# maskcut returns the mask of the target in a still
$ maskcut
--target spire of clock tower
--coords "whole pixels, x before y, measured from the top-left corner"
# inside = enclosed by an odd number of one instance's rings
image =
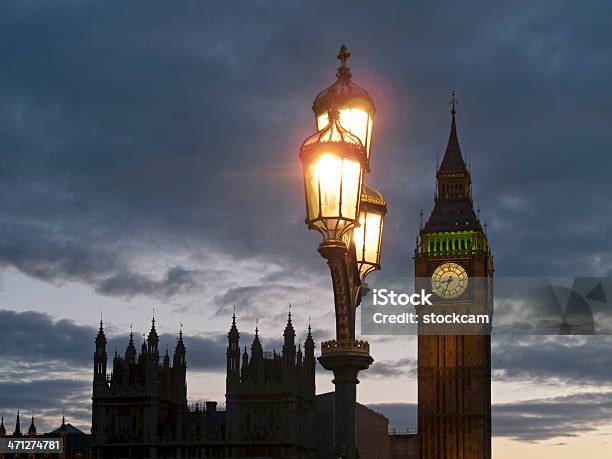
[[[456,122],[456,104],[458,104],[454,90],[449,104],[451,107],[451,127],[447,146],[441,163],[436,173],[437,187],[436,199],[445,200],[465,200],[471,202],[471,178],[461,150],[458,138]]]
[[[436,172],[436,186],[435,205],[427,221],[421,229],[421,235],[432,233],[455,231],[475,231],[483,233],[482,227],[473,206],[471,176],[463,156],[458,139],[456,116],[456,107],[458,103],[454,91],[449,104],[451,108],[451,124],[449,138],[442,161]]]

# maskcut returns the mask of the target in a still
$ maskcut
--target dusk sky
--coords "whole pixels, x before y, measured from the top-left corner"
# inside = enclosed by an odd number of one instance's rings
[[[328,269],[316,250],[320,236],[306,229],[302,173],[297,153],[302,140],[316,131],[311,105],[315,95],[334,81],[339,45],[348,44],[353,81],[369,90],[376,103],[370,181],[388,200],[382,260],[384,272],[397,278],[414,276],[412,255],[422,207],[427,216],[432,207],[436,158],[444,152],[450,127],[448,103],[452,89],[458,93],[458,138],[471,166],[475,200],[487,225],[497,276],[612,276],[612,155],[612,87],[612,5],[607,1],[406,2],[142,1],[128,2],[19,0],[0,3],[0,401],[8,431],[12,429],[16,410],[36,417],[38,430],[56,428],[63,408],[70,423],[89,431],[94,338],[102,310],[110,355],[124,352],[131,323],[137,336],[149,330],[154,308],[163,348],[172,352],[181,321],[186,338],[189,400],[224,400],[226,335],[235,305],[242,346],[249,345],[257,318],[265,349],[278,349],[290,301],[297,333],[303,340],[310,317],[317,343],[333,335],[333,300]],[[612,440],[612,337],[587,337],[500,337],[493,339],[493,452],[495,458],[609,458]],[[359,377],[358,400],[384,413],[396,428],[416,427],[416,340],[412,337],[368,337],[376,363]],[[318,367],[317,392],[332,391],[331,374]]]

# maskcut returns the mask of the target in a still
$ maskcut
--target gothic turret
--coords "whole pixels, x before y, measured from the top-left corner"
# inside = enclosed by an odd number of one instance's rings
[[[287,323],[283,333],[284,338],[283,351],[283,360],[285,367],[293,367],[295,364],[296,353],[295,346],[295,331],[291,319],[291,314],[290,310],[289,310]]]
[[[261,342],[259,338],[259,330],[257,325],[255,329],[255,334],[251,347],[251,358],[252,360],[256,360],[263,359],[263,350]]]
[[[15,437],[20,437],[22,434],[20,428],[20,413],[18,409],[17,413],[15,427],[13,435]]]
[[[228,392],[234,388],[240,381],[240,354],[239,339],[240,335],[236,325],[236,317],[233,313],[232,320],[232,324],[228,333],[228,345],[226,353],[227,364],[226,383],[226,388]]]
[[[107,357],[106,348],[107,340],[104,333],[102,320],[101,319],[99,330],[95,341],[96,347],[94,358],[94,389],[105,387],[106,383],[106,375]]]
[[[173,359],[173,366],[176,368],[186,365],[186,350],[183,339],[182,328],[179,332],[179,335],[175,349]]]
[[[131,329],[130,333],[130,337],[128,345],[126,349],[125,355],[125,359],[128,364],[132,364],[136,363],[136,351],[133,339],[133,332]]]
[[[264,378],[264,357],[262,345],[259,338],[259,329],[256,325],[255,334],[251,347],[251,360],[250,365],[251,375],[255,382],[259,383],[263,382]]]
[[[6,430],[4,424],[4,419],[3,414],[0,420],[0,438],[2,438],[6,436]]]
[[[304,344],[304,361],[303,365],[304,371],[304,378],[314,389],[315,383],[315,371],[316,367],[315,352],[315,346],[314,341],[312,336],[311,327],[309,323],[307,337]]]
[[[158,351],[159,338],[155,326],[155,319],[153,316],[151,329],[147,338],[147,351],[152,361],[155,365],[159,365],[159,349]]]
[[[35,437],[36,435],[36,428],[34,424],[34,417],[32,416],[31,420],[31,424],[28,430],[28,436],[31,437]]]
[[[183,338],[182,325],[181,327],[174,352],[173,361],[173,367],[174,385],[177,391],[178,396],[180,400],[187,400],[186,377],[186,350]]]

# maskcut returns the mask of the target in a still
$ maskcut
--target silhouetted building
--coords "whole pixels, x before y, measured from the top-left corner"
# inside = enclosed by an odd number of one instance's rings
[[[356,445],[361,459],[386,459],[390,457],[388,426],[389,422],[385,416],[372,410],[364,405],[357,403],[355,416],[356,432]],[[317,459],[333,459],[334,439],[334,391],[317,395],[317,425],[316,429],[317,443]]]
[[[94,370],[92,420],[92,457],[97,458],[152,457],[198,457],[203,454],[210,457],[223,457],[224,445],[224,413],[217,412],[215,404],[208,404],[204,410],[197,406],[193,410],[187,406],[186,387],[186,351],[181,330],[178,337],[171,365],[168,351],[161,359],[158,347],[159,340],[153,319],[151,330],[137,355],[132,332],[124,356],[114,355],[112,373],[107,376],[106,365],[107,360],[106,343],[102,321],[96,340],[96,350],[94,356]]]
[[[181,330],[171,362],[168,352],[160,359],[159,342],[154,319],[148,337],[137,354],[132,332],[124,356],[114,355],[112,373],[107,373],[106,339],[102,322],[95,342],[92,418],[92,458],[175,458],[210,457],[307,458],[314,457],[315,373],[314,343],[309,329],[303,351],[295,343],[295,334],[290,315],[285,329],[282,353],[264,352],[257,328],[249,356],[245,348],[242,355],[235,315],[228,335],[227,364],[226,411],[217,410],[217,402],[206,402],[205,406],[188,407],[186,385],[186,351]]]
[[[283,353],[263,352],[257,327],[249,356],[245,347],[241,357],[238,330],[234,319],[228,336],[226,392],[228,456],[233,457],[314,458],[315,451],[314,426],[316,413],[315,392],[315,347],[309,326],[303,354],[300,346],[295,344],[295,334],[290,312],[284,334]]]

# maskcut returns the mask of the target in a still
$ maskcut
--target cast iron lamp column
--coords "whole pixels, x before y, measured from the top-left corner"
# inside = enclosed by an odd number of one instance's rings
[[[318,95],[313,106],[319,131],[305,140],[300,150],[300,157],[303,166],[307,215],[306,222],[309,228],[317,230],[324,238],[317,250],[327,262],[330,269],[334,294],[336,329],[336,339],[322,343],[319,361],[325,369],[333,371],[335,388],[334,443],[334,458],[355,459],[359,457],[355,442],[355,423],[356,389],[359,371],[367,369],[373,361],[367,341],[355,339],[356,310],[361,300],[364,279],[367,274],[380,268],[380,253],[384,218],[386,213],[386,203],[380,194],[363,183],[363,175],[371,169],[369,156],[374,105],[366,91],[353,84],[346,61],[350,55],[344,44],[338,57],[342,64],[338,71],[336,83]]]

